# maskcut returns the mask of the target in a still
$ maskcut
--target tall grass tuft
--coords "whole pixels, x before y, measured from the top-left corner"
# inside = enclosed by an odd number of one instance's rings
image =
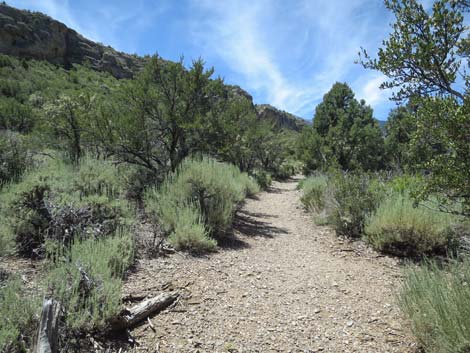
[[[187,159],[183,162],[175,173],[170,174],[159,188],[152,188],[147,191],[144,198],[146,207],[155,222],[160,223],[173,245],[179,249],[187,249],[192,245],[199,245],[206,250],[216,245],[210,238],[220,239],[231,224],[238,204],[248,195],[253,195],[259,191],[259,187],[255,181],[245,173],[241,173],[237,167],[226,163],[221,163],[209,158],[199,159]],[[193,234],[195,239],[191,240],[189,234]]]
[[[405,281],[399,296],[399,303],[403,311],[410,320],[413,333],[427,353],[440,353],[445,352],[462,353],[470,351],[470,259],[468,258],[462,262],[454,262],[443,268],[432,262],[420,268],[412,267],[407,270]]]
[[[368,217],[365,229],[365,237],[375,248],[383,252],[403,256],[411,256],[430,255],[434,253],[444,253],[456,244],[456,236],[453,230],[453,223],[456,221],[454,216],[444,213],[428,209],[422,206],[418,207],[414,207],[413,202],[407,194],[394,193],[381,203],[376,212]]]

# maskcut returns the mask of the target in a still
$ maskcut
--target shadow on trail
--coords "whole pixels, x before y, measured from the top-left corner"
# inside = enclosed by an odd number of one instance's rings
[[[231,249],[235,250],[237,249],[250,248],[249,244],[238,237],[237,233],[250,237],[259,237],[274,238],[275,236],[289,233],[286,229],[273,226],[271,223],[258,220],[258,218],[277,218],[277,216],[270,215],[262,213],[256,213],[243,210],[238,210],[235,216],[231,230],[226,238],[219,242],[219,246],[224,249]]]
[[[266,190],[267,193],[280,194],[286,191],[286,190],[279,188],[271,186]]]
[[[239,210],[236,215],[234,221],[233,225],[233,229],[237,231],[246,236],[255,237],[263,237],[272,238],[277,235],[284,234],[288,233],[286,229],[273,226],[270,223],[258,220],[257,218],[276,218],[278,217],[261,213],[255,213],[244,210]]]

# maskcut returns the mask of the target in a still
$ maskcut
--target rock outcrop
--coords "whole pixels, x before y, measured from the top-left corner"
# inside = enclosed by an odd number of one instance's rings
[[[67,68],[71,68],[73,64],[82,64],[87,65],[96,70],[108,72],[118,79],[131,78],[143,68],[146,62],[145,58],[120,52],[110,47],[89,40],[64,24],[42,13],[16,9],[7,5],[3,1],[0,5],[0,53],[17,57],[40,60],[45,60],[51,63]],[[270,105],[254,105],[252,96],[240,87],[233,85],[226,85],[227,92],[235,96],[243,96],[251,102],[259,118],[270,121],[279,129],[284,128],[299,131],[307,124],[304,120],[286,112],[281,111]]]
[[[277,128],[283,128],[298,131],[302,130],[302,128],[306,126],[307,122],[301,118],[294,115],[278,109],[270,105],[267,104],[255,105],[258,116],[260,119],[270,121],[274,123]]]
[[[41,13],[19,10],[1,2],[0,7],[0,53],[14,56],[48,61],[54,64],[61,65],[68,68],[75,64],[87,64],[97,70],[109,72],[117,78],[130,78],[143,67],[145,60],[140,57],[119,52],[110,47],[99,44],[85,38],[62,23],[51,18]]]

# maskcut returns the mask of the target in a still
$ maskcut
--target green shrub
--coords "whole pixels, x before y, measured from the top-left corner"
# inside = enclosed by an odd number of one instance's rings
[[[306,209],[313,212],[318,213],[325,209],[326,205],[325,194],[328,184],[327,185],[328,180],[326,176],[321,175],[305,178],[299,185],[300,190],[301,189],[303,193],[300,199]]]
[[[271,174],[265,171],[261,170],[258,170],[253,173],[253,178],[254,178],[261,189],[266,190],[272,183],[272,178]]]
[[[89,239],[77,241],[68,248],[57,246],[57,242],[48,244],[48,257],[55,260],[51,265],[50,271],[47,280],[47,284],[53,298],[59,301],[65,308],[67,326],[72,329],[88,330],[102,328],[108,319],[116,315],[121,310],[121,297],[122,277],[125,271],[132,265],[134,257],[134,239],[127,229],[119,229],[116,235],[97,240]]]
[[[399,297],[400,307],[410,320],[413,333],[427,353],[435,353],[450,352],[461,353],[470,352],[470,260],[468,258],[462,262],[453,262],[448,266],[441,268],[434,262],[420,268],[410,267],[407,272]]]
[[[126,174],[118,168],[110,160],[100,160],[87,157],[83,157],[80,162],[80,165],[73,179],[72,188],[80,193],[80,197],[95,195],[100,195],[109,197],[110,199],[124,196],[126,185]]]
[[[19,279],[10,279],[5,282],[0,282],[0,315],[1,319],[0,330],[0,352],[21,352],[26,351],[26,347],[30,345],[35,332],[37,317],[39,313],[40,307],[39,297],[25,291]]]
[[[25,133],[31,132],[34,126],[36,118],[35,117],[31,106],[19,102],[14,98],[0,97],[0,129],[9,130]]]
[[[431,210],[424,207],[413,207],[413,203],[410,197],[406,194],[400,194],[394,193],[381,203],[376,212],[368,217],[367,223],[365,229],[366,238],[374,247],[382,252],[405,256],[413,256],[437,253],[445,253],[450,247],[456,243],[456,236],[452,228],[453,223],[455,223],[455,217],[441,212]]]
[[[175,173],[170,174],[159,188],[151,188],[145,194],[145,204],[154,221],[160,223],[167,234],[173,234],[180,223],[182,215],[192,220],[192,225],[200,230],[194,234],[200,234],[201,230],[199,219],[203,220],[207,234],[216,238],[220,238],[231,224],[238,203],[242,201],[247,195],[258,192],[259,188],[255,181],[245,173],[241,173],[237,167],[207,158],[201,159],[188,159],[183,162]],[[188,215],[192,212],[181,210],[189,207],[197,209],[198,217]],[[189,227],[188,223],[185,227]]]
[[[422,184],[422,179],[420,176],[410,175],[404,174],[406,175],[397,176],[391,179],[387,184],[387,185],[394,193],[398,193],[403,195],[408,194],[413,194]]]
[[[332,200],[331,211],[329,211],[328,219],[335,229],[337,234],[353,237],[360,237],[363,233],[366,217],[374,212],[385,195],[385,186],[380,182],[366,175],[356,175],[344,173],[346,174],[338,174],[328,179],[328,186],[331,190],[332,196]]]
[[[187,205],[176,209],[177,214],[175,218],[179,221],[173,226],[173,230],[168,238],[168,240],[172,246],[179,250],[183,250],[199,252],[213,251],[217,245],[216,241],[209,236],[206,227],[198,209],[194,206]]]
[[[5,133],[0,132],[0,190],[4,184],[13,181],[17,181],[25,171],[29,161],[27,150],[20,136],[16,134],[7,132]]]
[[[59,160],[48,161],[40,163],[37,169],[28,173],[20,183],[7,185],[0,195],[0,213],[4,221],[0,230],[0,249],[3,253],[11,251],[2,244],[11,244],[11,239],[16,239],[17,249],[24,256],[38,255],[46,239],[56,240],[65,244],[70,242],[77,235],[92,237],[102,237],[113,233],[119,225],[133,225],[135,217],[135,212],[125,198],[124,182],[118,169],[109,162],[93,160],[84,158],[84,164],[77,167],[65,164]]]

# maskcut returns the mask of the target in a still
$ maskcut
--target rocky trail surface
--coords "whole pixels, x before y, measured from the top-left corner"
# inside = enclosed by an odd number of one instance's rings
[[[400,270],[395,259],[380,256],[360,243],[350,243],[337,238],[328,228],[316,226],[300,204],[300,192],[296,190],[297,179],[281,183],[275,183],[271,189],[246,202],[237,214],[233,239],[218,252],[205,257],[193,257],[177,253],[166,258],[144,259],[139,262],[138,269],[127,281],[125,291],[127,296],[153,296],[162,291],[177,290],[182,294],[176,305],[162,312],[131,332],[137,343],[136,351],[145,352],[369,352],[415,352],[414,344],[395,303],[395,292],[400,280]]]

